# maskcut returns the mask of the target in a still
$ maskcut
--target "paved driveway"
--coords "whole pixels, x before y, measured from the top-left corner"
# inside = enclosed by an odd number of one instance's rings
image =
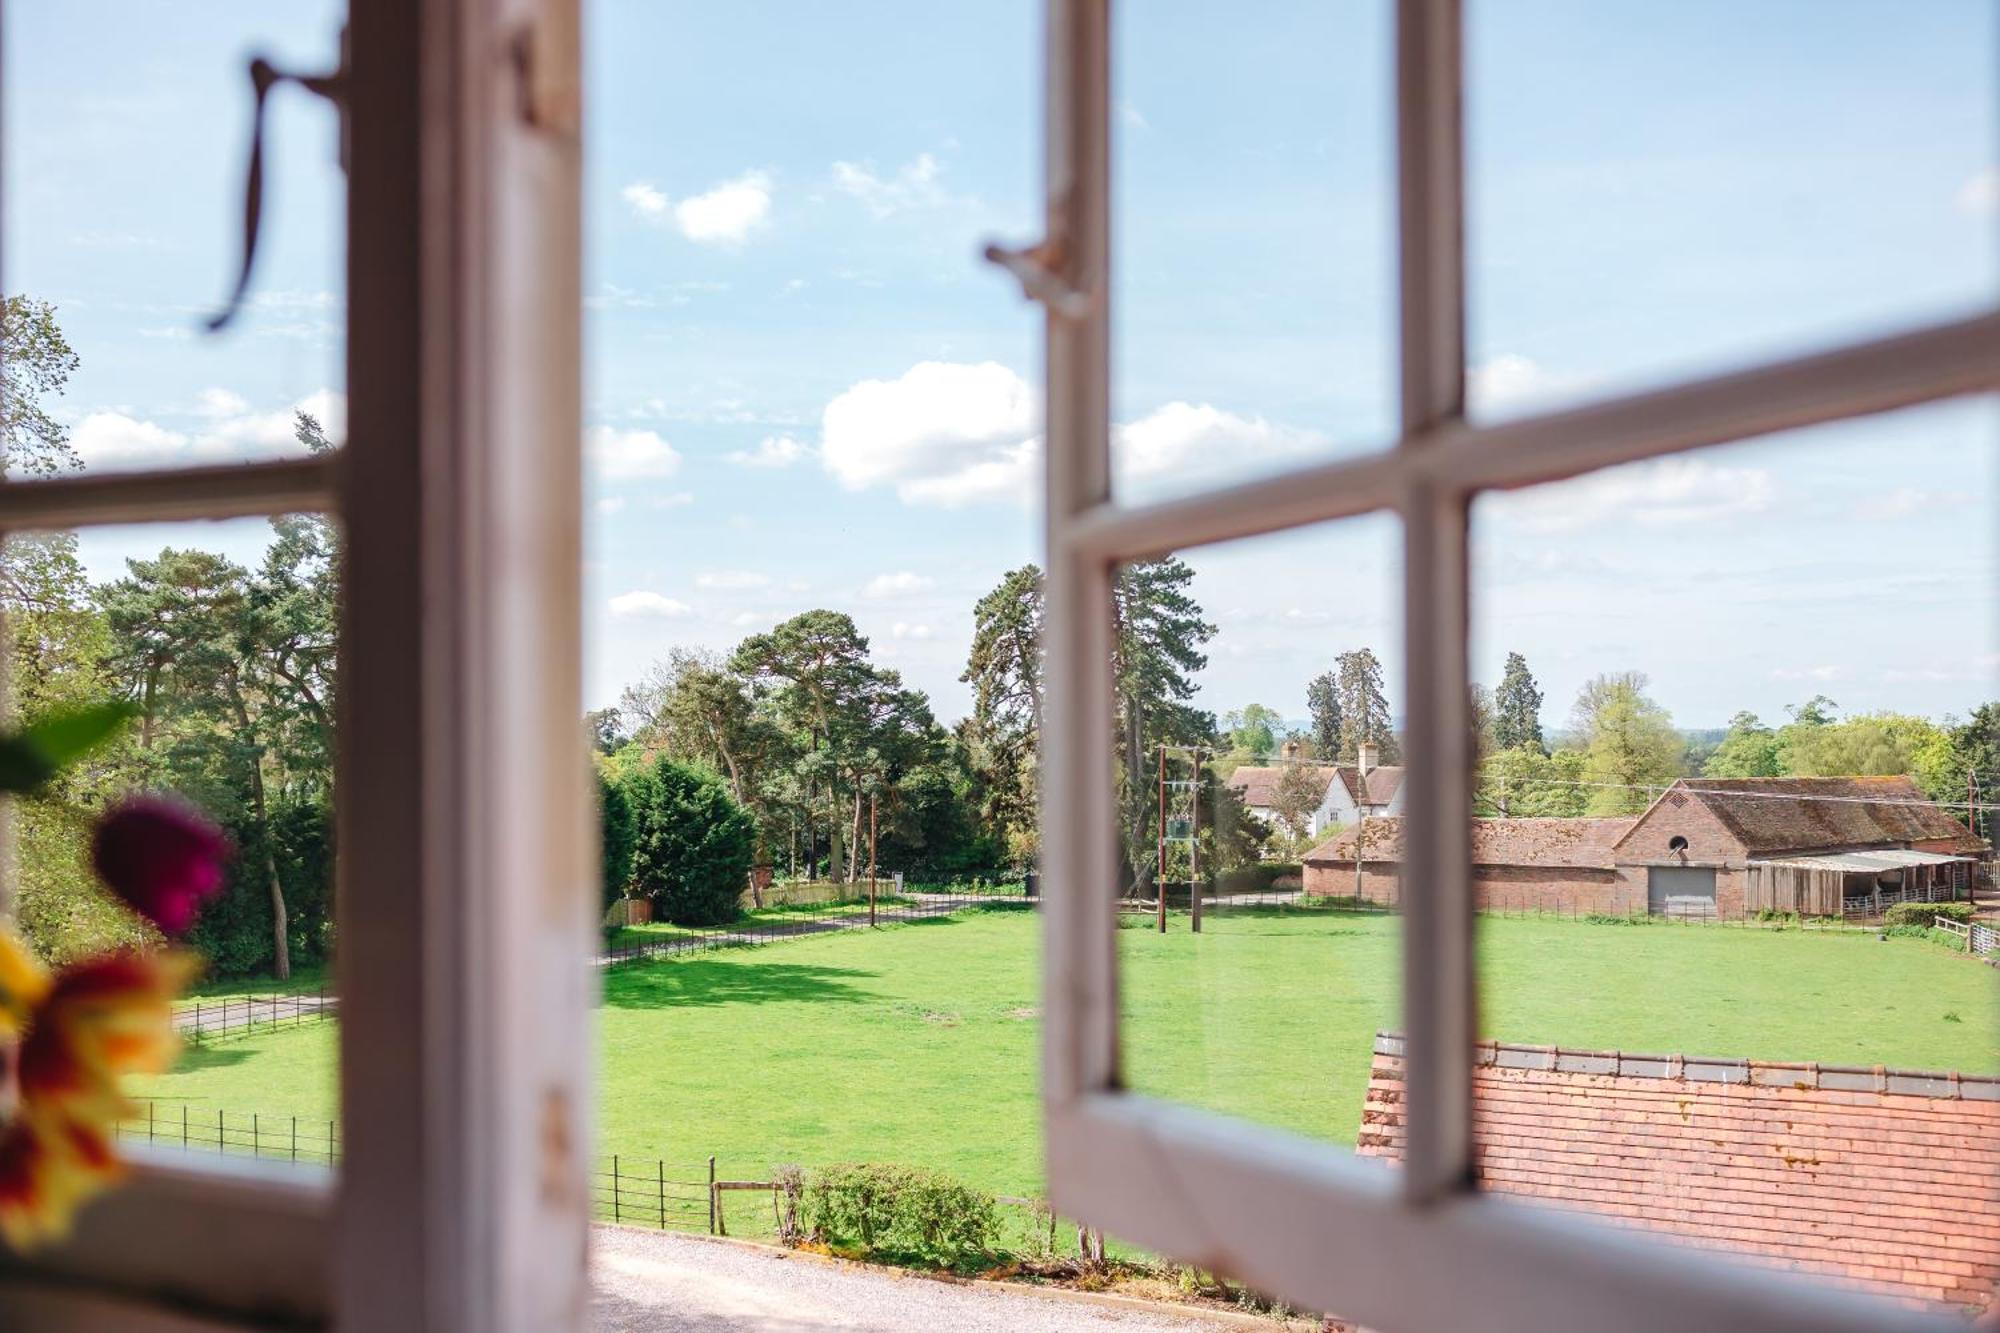
[[[671,1234],[601,1227],[593,1230],[594,1329],[599,1333],[805,1333],[809,1330],[884,1333],[1194,1333],[1243,1328],[1243,1321],[1112,1309],[1029,1294],[990,1284],[956,1284],[779,1254]]]

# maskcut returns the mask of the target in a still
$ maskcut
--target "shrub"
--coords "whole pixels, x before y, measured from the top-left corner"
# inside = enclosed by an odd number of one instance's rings
[[[864,1163],[836,1165],[811,1172],[804,1182],[800,1203],[800,1227],[810,1239],[837,1249],[845,1247],[952,1268],[989,1253],[998,1223],[995,1197],[928,1169],[897,1165]]]
[[[597,775],[597,804],[601,842],[602,907],[606,910],[624,894],[632,878],[634,858],[634,831],[631,805],[623,786],[612,781],[600,769]]]
[[[1942,917],[1955,922],[1963,923],[1971,920],[1974,912],[1973,904],[1965,902],[1915,903],[1907,902],[1894,905],[1883,913],[1883,924],[1888,927],[1911,926],[1929,928],[1935,918]]]
[[[1268,861],[1248,864],[1225,871],[1218,877],[1217,892],[1229,894],[1271,891],[1274,887],[1297,888],[1302,882],[1303,863],[1295,861]],[[1281,879],[1293,881],[1281,886],[1276,883]]]
[[[639,892],[652,900],[662,918],[680,925],[701,926],[725,923],[740,915],[740,896],[748,881],[756,838],[755,818],[732,799],[718,777],[662,756],[631,774],[622,785],[630,809],[633,834],[633,880]]]

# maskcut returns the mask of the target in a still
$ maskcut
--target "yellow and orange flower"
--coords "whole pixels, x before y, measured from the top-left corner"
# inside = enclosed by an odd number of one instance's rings
[[[0,1235],[18,1250],[64,1235],[77,1207],[118,1178],[124,1169],[111,1143],[116,1123],[132,1110],[120,1082],[126,1074],[164,1072],[179,1051],[172,1021],[172,1002],[198,970],[199,958],[185,951],[125,952],[84,959],[48,974],[13,937],[0,930],[0,1029],[18,1035],[18,1101],[0,1131]]]

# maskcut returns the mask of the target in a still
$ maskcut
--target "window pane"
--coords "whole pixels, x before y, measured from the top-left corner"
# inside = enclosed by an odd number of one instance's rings
[[[289,86],[273,91],[267,111],[263,232],[254,284],[235,325],[217,335],[202,328],[234,282],[241,257],[244,178],[251,113],[249,52],[264,52],[282,69],[318,74],[335,68],[345,6],[333,0],[283,6],[231,3],[187,8],[118,0],[9,7],[5,13],[5,240],[8,304],[3,332],[14,406],[5,440],[9,478],[220,463],[304,454],[303,412],[323,439],[344,436],[344,180],[339,166],[337,117],[327,103]]]
[[[1395,839],[1401,823],[1399,529],[1388,516],[1373,516],[1123,566],[1117,581],[1118,791],[1120,866],[1118,932],[1124,1078],[1130,1088],[1351,1147],[1361,1130],[1371,1044],[1397,1025],[1400,986],[1398,896],[1371,863],[1357,876],[1351,846]]]
[[[2000,980],[1966,946],[1993,936],[1970,916],[1992,911],[1990,840],[2000,742],[2000,639],[1992,616],[2000,426],[1993,401],[1967,399],[1634,466],[1479,502],[1476,511],[1476,670],[1488,704],[1474,837],[1485,1053],[1477,1076],[1480,1179],[1485,1186],[1931,1309],[1979,1312],[2000,1280],[2000,1236],[1990,1224],[2000,1120]],[[1371,1097],[1387,1118],[1377,1151],[1397,1152],[1394,1048],[1379,1054]]]
[[[606,810],[659,826],[670,784],[693,783],[748,820],[698,859],[712,894],[696,902],[663,842],[612,857],[598,1043],[593,1214],[605,1222],[707,1233],[709,1162],[723,1180],[770,1182],[789,1164],[812,1182],[844,1164],[929,1172],[1001,1198],[993,1247],[1006,1255],[1049,1244],[1029,1200],[1044,1193],[1037,1084],[1039,926],[1024,893],[1037,845],[1034,772],[1040,590],[1033,506],[1040,502],[1037,318],[977,256],[987,238],[1029,238],[1040,219],[1037,7],[900,4],[842,8],[601,4],[587,27],[588,435],[587,693]],[[779,1223],[768,1190],[722,1194],[729,1234],[771,1238]],[[721,1299],[623,1281],[603,1302]],[[621,1253],[659,1256],[672,1242],[624,1234]],[[860,1251],[869,1241],[836,1229],[828,1243]],[[876,1258],[910,1260],[882,1236]],[[692,1317],[679,1302],[662,1326]]]
[[[1475,415],[1491,418],[1724,369],[1741,360],[1792,354],[1974,311],[2000,294],[2000,123],[1995,120],[2000,12],[1989,4],[1801,3],[1739,5],[1706,0],[1633,11],[1590,4],[1468,4],[1468,225],[1471,403]]]
[[[14,918],[33,952],[58,967],[116,948],[158,949],[166,938],[114,902],[89,866],[94,821],[124,797],[144,792],[171,793],[221,829],[231,844],[220,895],[205,905],[184,939],[203,959],[204,971],[174,1014],[184,1049],[171,1072],[128,1080],[137,1108],[124,1133],[155,1142],[286,1160],[327,1162],[336,1142],[333,732],[335,708],[338,529],[318,515],[289,515],[271,520],[119,527],[12,536],[4,548],[4,587],[14,707],[28,721],[94,702],[127,700],[137,716],[116,739],[65,772],[41,795],[12,802],[15,835]]]
[[[1114,10],[1113,91],[1113,341],[1114,490],[1121,501],[1158,499],[1380,447],[1394,433],[1394,198],[1390,5],[1260,5],[1254,24],[1224,6],[1123,6]]]

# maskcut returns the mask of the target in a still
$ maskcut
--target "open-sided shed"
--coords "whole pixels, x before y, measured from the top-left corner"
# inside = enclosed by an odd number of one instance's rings
[[[1887,848],[1750,860],[1746,867],[1746,910],[1753,913],[1766,909],[1812,916],[1879,913],[1884,907],[1905,901],[1950,901],[1966,896],[1974,863],[1971,857],[1901,848]]]

